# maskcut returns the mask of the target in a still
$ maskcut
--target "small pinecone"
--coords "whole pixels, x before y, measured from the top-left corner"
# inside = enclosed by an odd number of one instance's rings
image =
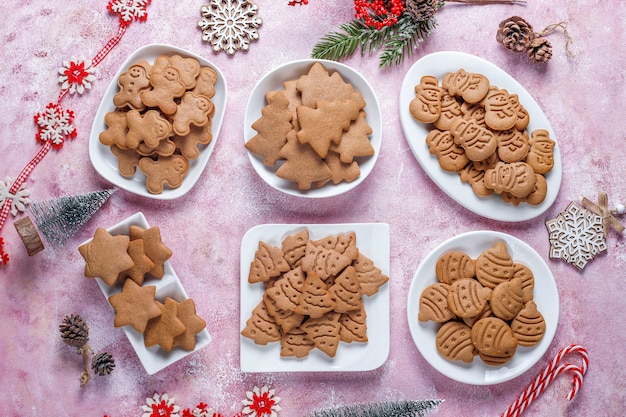
[[[414,20],[418,22],[427,21],[431,19],[436,13],[439,6],[439,0],[405,0],[405,10]]]
[[[518,16],[513,16],[500,22],[496,36],[496,40],[508,49],[509,49],[515,52],[523,52],[529,47],[535,36],[532,26],[522,18]]]
[[[63,341],[67,344],[79,348],[85,345],[89,338],[89,329],[87,324],[82,317],[77,314],[71,314],[70,316],[66,316],[59,327]]]
[[[552,47],[550,42],[546,38],[540,37],[534,39],[528,48],[526,52],[529,59],[537,63],[547,63],[551,59],[552,55]]]
[[[114,370],[115,364],[113,357],[109,353],[103,352],[99,353],[92,358],[92,362],[91,367],[95,374],[97,374],[100,376],[108,375]]]

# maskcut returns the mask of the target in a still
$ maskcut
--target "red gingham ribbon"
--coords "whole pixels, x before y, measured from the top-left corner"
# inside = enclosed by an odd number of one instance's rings
[[[27,164],[13,184],[10,190],[10,194],[15,194],[26,180],[31,173],[51,148],[52,143],[47,140],[34,158]],[[96,54],[91,63],[94,68],[116,47],[121,40],[127,29],[129,22],[120,23],[117,34],[108,41]],[[3,202],[0,214],[0,232],[5,224],[12,206],[12,200],[8,198]],[[62,89],[59,93],[57,104],[60,104],[63,99],[68,93],[69,89]],[[9,257],[4,253],[0,246],[0,255],[4,256],[0,261],[0,265],[6,264],[5,260]]]
[[[567,396],[567,400],[572,400],[578,392],[582,386],[583,378],[588,368],[589,360],[587,350],[577,344],[572,344],[560,350],[548,365],[500,417],[519,417],[523,412],[546,388],[558,375],[565,371],[570,371],[573,375],[572,388]],[[565,356],[574,352],[580,354],[582,361],[582,366],[577,366],[569,363],[559,364]]]
[[[27,164],[12,185],[9,191],[12,195],[16,193],[37,165],[51,149],[52,142],[46,141],[34,158]],[[12,200],[7,197],[2,206],[2,210],[0,213],[0,231],[5,223],[12,205]]]
[[[96,54],[92,60],[92,66],[97,66],[108,54],[115,46],[119,43],[127,29],[128,25],[124,25],[120,24],[117,35],[110,39],[106,45]]]

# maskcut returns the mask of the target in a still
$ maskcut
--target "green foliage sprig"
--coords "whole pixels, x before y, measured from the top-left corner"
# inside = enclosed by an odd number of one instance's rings
[[[414,50],[418,48],[420,43],[425,41],[437,25],[435,18],[424,21],[415,21],[406,11],[399,18],[395,25],[385,27],[379,30],[366,25],[360,20],[355,19],[347,23],[340,25],[340,31],[334,31],[327,34],[314,46],[311,56],[315,59],[326,59],[338,61],[351,57],[358,51],[363,55],[373,53],[378,50],[382,49],[379,58],[379,68],[402,64],[405,57],[411,56]]]

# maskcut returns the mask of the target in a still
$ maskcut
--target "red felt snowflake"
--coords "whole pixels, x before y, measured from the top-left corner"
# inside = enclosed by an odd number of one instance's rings
[[[170,397],[166,393],[161,396],[157,392],[150,398],[146,398],[146,404],[141,407],[144,412],[141,417],[179,417],[179,406],[175,405],[175,399]]]
[[[224,417],[223,415],[214,411],[205,403],[201,402],[193,409],[188,408],[182,411],[182,417]]]
[[[308,0],[291,0],[293,1],[289,1],[288,4],[290,6],[302,5],[306,5],[308,4]]]
[[[73,111],[69,110],[65,110],[57,103],[49,103],[44,112],[39,113],[34,116],[34,121],[38,126],[38,132],[36,135],[36,140],[43,144],[50,142],[53,148],[58,150],[62,147],[66,139],[74,139],[77,135],[76,129],[72,124],[74,117]]]
[[[253,391],[248,391],[246,400],[243,400],[244,408],[242,412],[244,416],[259,417],[277,417],[277,411],[281,411],[281,407],[278,404],[280,397],[275,396],[275,392],[273,389],[269,389],[266,385],[261,388],[254,387]]]
[[[130,24],[133,20],[144,21],[148,18],[147,7],[151,2],[151,0],[111,0],[107,5],[107,9],[111,12],[119,15],[120,24],[126,26]]]
[[[91,82],[95,79],[94,72],[94,68],[90,62],[86,62],[83,60],[78,60],[73,57],[70,61],[64,61],[62,66],[59,70],[60,77],[59,75],[58,81],[62,84],[62,89],[68,89],[70,94],[77,93],[82,94],[87,89],[91,88]]]

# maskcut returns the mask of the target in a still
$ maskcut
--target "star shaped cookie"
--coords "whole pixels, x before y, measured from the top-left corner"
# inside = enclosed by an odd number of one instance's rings
[[[161,315],[161,310],[155,299],[156,286],[139,286],[136,282],[131,279],[126,279],[122,291],[109,297],[109,301],[115,312],[114,327],[120,327],[129,325],[139,332],[144,333],[147,324],[149,320]]]
[[[130,240],[128,236],[122,235],[113,236],[103,228],[98,228],[95,233],[93,239],[89,242],[82,245],[78,248],[80,253],[86,261],[84,273],[85,277],[92,278],[101,278],[106,284],[110,286],[116,283],[120,273],[134,266],[134,261],[127,252]]]
[[[174,345],[174,338],[185,331],[185,325],[178,317],[178,303],[174,299],[167,297],[164,304],[156,303],[161,312],[160,316],[149,321],[145,329],[144,336],[144,343],[146,347],[158,345],[166,351],[170,352]]]
[[[197,315],[195,305],[193,299],[188,299],[178,304],[178,318],[182,321],[185,326],[185,329],[183,333],[175,337],[174,342],[174,346],[179,346],[188,351],[194,350],[196,343],[196,335],[206,327],[206,321]]]
[[[155,265],[149,272],[152,275],[157,278],[162,278],[164,274],[164,264],[172,255],[172,251],[163,243],[161,238],[160,229],[156,226],[145,229],[134,225],[130,227],[130,240],[142,239],[144,242],[145,252],[148,257],[153,261]]]

